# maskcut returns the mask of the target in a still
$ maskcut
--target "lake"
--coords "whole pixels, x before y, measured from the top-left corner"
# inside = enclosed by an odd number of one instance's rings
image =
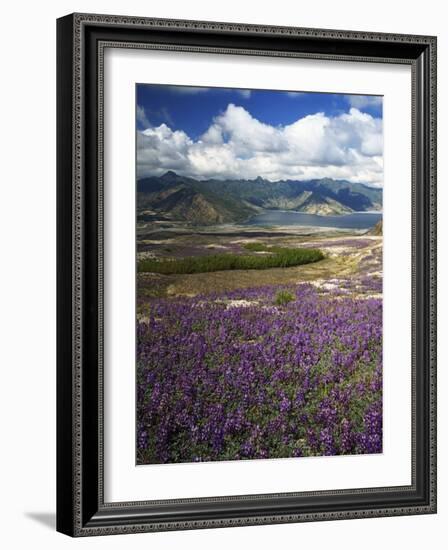
[[[289,226],[293,225],[321,227],[349,229],[369,229],[382,219],[382,213],[376,212],[357,212],[344,215],[329,216],[322,216],[293,211],[271,210],[267,210],[260,214],[255,216],[248,220],[244,225],[257,226]]]

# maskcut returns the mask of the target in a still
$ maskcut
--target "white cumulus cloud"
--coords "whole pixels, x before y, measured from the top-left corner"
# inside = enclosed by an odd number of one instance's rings
[[[200,179],[211,178],[253,179],[259,176],[274,181],[284,179],[295,179],[302,180],[327,177],[365,183],[374,186],[382,186],[383,176],[383,151],[382,120],[353,107],[346,113],[331,117],[321,113],[310,114],[288,125],[274,126],[259,121],[241,106],[230,103],[224,112],[215,117],[208,128],[197,140],[193,140],[182,130],[174,131],[165,124],[138,132],[137,155],[137,165],[138,177],[163,174],[166,170],[173,170],[183,175]]]

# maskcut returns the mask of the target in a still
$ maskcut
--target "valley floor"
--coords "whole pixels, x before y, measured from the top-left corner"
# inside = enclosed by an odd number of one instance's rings
[[[219,289],[225,291],[256,286],[298,284],[302,282],[310,282],[318,286],[328,284],[337,286],[339,281],[350,282],[353,291],[357,281],[364,282],[370,277],[381,289],[382,273],[382,236],[377,236],[341,233],[328,233],[309,235],[293,235],[289,234],[278,236],[271,233],[267,237],[261,231],[244,234],[221,236],[210,235],[180,236],[170,237],[163,239],[148,239],[142,242],[143,251],[139,252],[139,257],[147,257],[148,253],[153,257],[160,258],[190,256],[231,252],[236,253],[244,253],[243,245],[248,242],[252,242],[292,248],[297,247],[318,248],[324,252],[326,258],[319,262],[288,268],[278,268],[263,270],[242,270],[180,275],[163,275],[151,273],[138,273],[139,303],[152,296],[190,296],[212,293]],[[358,293],[363,294],[361,286]]]

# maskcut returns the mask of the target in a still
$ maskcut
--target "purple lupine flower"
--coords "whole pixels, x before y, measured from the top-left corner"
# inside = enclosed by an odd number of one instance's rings
[[[283,308],[271,307],[279,287],[271,286],[243,289],[197,296],[166,299],[150,298],[147,319],[137,325],[137,446],[139,463],[178,462],[247,458],[273,458],[317,455],[374,453],[382,451],[382,304],[380,299],[364,296],[366,286],[375,287],[372,277],[367,281],[346,280],[347,292],[343,295],[307,284],[281,288],[294,295],[296,299]],[[229,301],[243,302],[227,308]]]

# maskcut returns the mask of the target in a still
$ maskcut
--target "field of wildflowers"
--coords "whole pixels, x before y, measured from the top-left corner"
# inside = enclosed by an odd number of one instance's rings
[[[381,278],[365,275],[357,280],[349,279],[319,286],[307,283],[285,286],[271,285],[189,297],[152,297],[145,302],[143,316],[137,326],[137,464],[377,453],[382,452],[382,300],[374,294],[381,293]]]

